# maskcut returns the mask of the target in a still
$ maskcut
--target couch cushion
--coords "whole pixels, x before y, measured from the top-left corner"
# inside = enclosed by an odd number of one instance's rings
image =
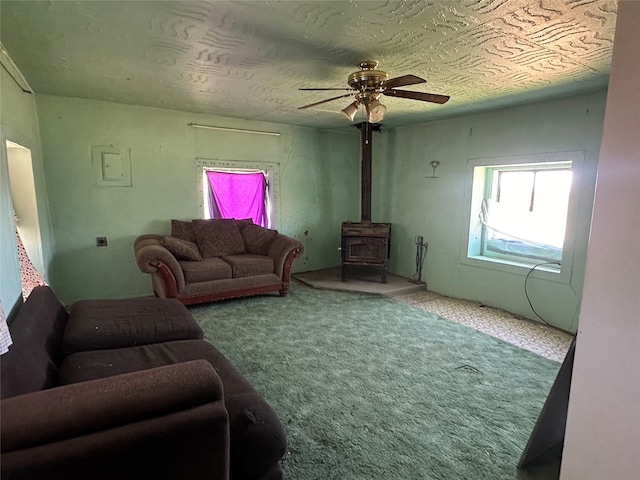
[[[81,300],[72,305],[63,340],[63,350],[66,354],[83,351],[126,347],[174,340],[195,339],[203,339],[203,332],[185,306],[177,299],[140,298],[131,299]]]
[[[281,423],[274,411],[255,390],[252,386],[228,360],[208,342],[201,340],[186,340],[121,349],[77,353],[65,358],[60,373],[60,381],[64,384],[74,383],[172,364],[201,359],[205,359],[212,364],[222,381],[225,404],[229,413],[231,478],[237,479],[262,478],[285,453],[286,445],[285,433]]]
[[[253,223],[253,219],[251,218],[245,218],[243,219],[235,219],[235,221],[240,230],[246,225],[254,224]]]
[[[231,266],[233,278],[262,275],[274,273],[275,269],[274,262],[271,257],[251,254],[244,254],[240,255],[228,255],[221,258]]]
[[[68,317],[67,312],[50,288],[45,285],[34,288],[26,301],[20,308],[10,327],[13,343],[6,354],[2,355],[0,362],[0,374],[1,398],[7,398],[57,386],[58,380],[58,369],[62,360],[62,340]]]
[[[274,273],[269,274],[234,278],[221,280],[186,284],[179,297],[182,300],[194,297],[200,297],[218,294],[227,298],[246,296],[245,290],[254,290],[259,289],[264,292],[273,291],[280,291],[283,287],[282,279]]]
[[[198,261],[202,259],[197,244],[192,242],[175,237],[169,236],[163,236],[161,243],[166,248],[179,260],[183,260]]]
[[[197,242],[194,227],[192,221],[187,221],[175,220],[171,219],[171,236],[195,243]]]
[[[179,261],[183,271],[186,283],[194,283],[232,278],[232,270],[230,265],[219,257],[212,258],[205,258],[200,261]]]
[[[210,219],[208,220],[194,220],[193,223],[196,236],[197,242],[201,255],[206,258],[245,253],[245,248],[241,233],[234,219]]]
[[[269,229],[253,224],[249,224],[241,226],[241,233],[245,246],[246,252],[251,254],[267,256],[270,244],[278,233],[276,230]]]

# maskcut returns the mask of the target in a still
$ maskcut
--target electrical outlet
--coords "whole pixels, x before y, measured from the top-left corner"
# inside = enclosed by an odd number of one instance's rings
[[[96,237],[96,245],[99,247],[104,247],[108,246],[108,242],[106,237]]]

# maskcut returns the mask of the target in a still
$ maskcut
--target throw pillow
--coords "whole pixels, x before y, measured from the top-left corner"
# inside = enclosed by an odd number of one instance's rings
[[[199,249],[202,256],[206,258],[245,253],[245,249],[244,242],[237,225],[234,219],[211,219],[209,220],[194,220],[193,224]]]
[[[272,230],[253,224],[246,225],[243,225],[241,232],[247,253],[266,256],[270,245],[278,232],[276,230]]]
[[[252,225],[253,223],[253,219],[251,218],[246,218],[244,219],[235,219],[235,221],[241,232],[245,225]]]
[[[197,241],[193,224],[191,221],[171,220],[171,236],[177,238],[188,241],[194,243]]]
[[[161,241],[162,245],[170,251],[177,259],[182,260],[201,261],[202,257],[196,244],[192,242],[171,236],[163,236]]]

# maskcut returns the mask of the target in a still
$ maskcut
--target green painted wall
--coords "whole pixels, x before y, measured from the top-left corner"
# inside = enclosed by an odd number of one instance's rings
[[[409,277],[415,272],[415,235],[423,235],[429,244],[423,276],[430,290],[450,296],[474,300],[534,319],[524,293],[525,269],[497,269],[468,264],[464,261],[468,226],[470,168],[466,161],[471,158],[534,154],[563,151],[585,151],[585,162],[579,186],[581,195],[574,238],[569,239],[574,248],[574,261],[569,284],[536,279],[529,282],[529,293],[536,309],[546,320],[566,330],[575,331],[583,281],[597,164],[601,138],[606,94],[602,92],[531,105],[400,128],[379,135],[378,147],[374,151],[374,221],[389,221],[393,223],[391,269],[394,273]],[[425,177],[432,175],[431,160],[441,161],[434,179]]]
[[[140,272],[135,264],[132,245],[137,236],[146,233],[168,234],[170,218],[189,219],[202,217],[198,192],[196,159],[202,158],[227,161],[279,163],[280,197],[277,230],[302,240],[306,247],[305,257],[294,261],[294,271],[305,271],[339,265],[338,245],[341,220],[358,215],[358,179],[353,174],[358,168],[357,130],[349,128],[335,131],[323,131],[286,125],[262,123],[158,109],[60,97],[38,96],[38,107],[53,228],[57,247],[51,267],[51,283],[65,303],[84,298],[126,297],[152,294],[150,277]],[[131,150],[132,187],[104,187],[96,182],[92,165],[92,146],[112,145]],[[279,137],[198,129],[188,126],[189,122],[227,127],[281,132]],[[96,247],[96,236],[107,236],[109,247]]]
[[[53,253],[54,247],[47,202],[47,193],[44,175],[37,116],[35,96],[22,91],[4,69],[0,69],[0,158],[0,298],[7,315],[21,294],[21,285],[15,237],[15,226],[12,213],[7,161],[6,140],[10,140],[30,149],[32,162],[42,245],[42,251],[45,270],[45,278],[49,276],[49,267]]]
[[[2,75],[2,136],[32,149],[48,279],[62,300],[69,303],[81,298],[125,297],[151,294],[150,279],[136,268],[132,248],[133,239],[146,232],[168,233],[168,219],[201,217],[196,171],[197,158],[237,162],[269,162],[279,164],[280,190],[277,229],[304,241],[308,252],[293,265],[296,272],[338,266],[340,222],[359,219],[359,132],[355,129],[318,130],[87,100],[37,96],[37,114],[34,97],[23,93]],[[469,158],[531,154],[571,150],[585,150],[585,163],[574,245],[574,262],[569,284],[538,279],[530,283],[529,292],[538,311],[547,319],[565,330],[576,330],[606,94],[602,92],[538,104],[389,130],[374,134],[373,220],[393,223],[391,272],[411,278],[415,270],[415,235],[422,234],[429,245],[423,276],[431,290],[451,296],[475,300],[535,319],[524,295],[524,273],[470,265],[464,261],[468,208]],[[19,281],[6,184],[6,156],[3,150],[0,200],[2,279],[0,293],[3,303],[11,304],[19,294]],[[132,187],[106,187],[97,185],[92,164],[92,146],[113,144],[131,150]],[[187,122],[281,132],[280,138],[194,129]],[[431,178],[430,160],[441,161],[436,180]],[[109,247],[95,247],[96,236],[108,236]]]

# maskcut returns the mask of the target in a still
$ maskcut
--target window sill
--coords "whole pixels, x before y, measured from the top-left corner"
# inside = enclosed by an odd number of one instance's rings
[[[556,268],[551,265],[543,265],[537,266],[539,262],[526,263],[477,255],[464,257],[461,262],[462,264],[474,267],[489,269],[522,276],[526,276],[534,266],[538,276],[547,280],[562,284],[570,284],[570,269],[566,267],[562,269]]]

